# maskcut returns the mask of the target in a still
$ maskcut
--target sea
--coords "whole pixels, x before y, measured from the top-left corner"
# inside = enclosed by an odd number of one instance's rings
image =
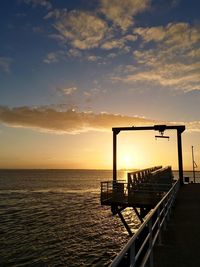
[[[51,267],[58,266],[72,267],[89,266],[108,266],[112,260],[127,242],[129,237],[123,225],[117,216],[113,216],[109,207],[101,206],[100,201],[100,182],[107,181],[112,179],[112,171],[104,170],[0,170],[0,266],[5,267],[9,266],[18,267],[31,266],[38,267],[47,266]],[[131,227],[132,231],[136,232],[140,225],[140,221],[131,209],[127,209],[123,214]],[[127,171],[119,171],[117,176],[121,179],[126,179]],[[192,172],[187,172],[183,175],[192,178]],[[197,177],[197,181],[199,181],[200,175],[198,172]]]

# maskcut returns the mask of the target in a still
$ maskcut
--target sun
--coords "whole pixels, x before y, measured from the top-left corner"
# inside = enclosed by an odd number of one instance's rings
[[[133,160],[131,156],[127,154],[125,154],[124,156],[123,154],[122,161],[123,168],[128,169],[134,168],[133,167]]]
[[[118,156],[118,163],[117,165],[119,169],[129,170],[136,169],[141,169],[146,167],[146,161],[144,160],[148,160],[143,156],[145,155],[141,154],[138,150],[136,151],[122,151]]]

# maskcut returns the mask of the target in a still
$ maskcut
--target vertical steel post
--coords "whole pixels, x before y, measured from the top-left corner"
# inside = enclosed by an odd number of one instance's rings
[[[162,241],[161,230],[161,221],[160,210],[160,206],[159,206],[157,211],[158,223],[158,244],[159,246],[162,245]]]
[[[152,225],[152,217],[149,221],[149,226],[148,224],[149,230],[149,249],[150,251],[149,264],[150,267],[153,267],[153,240]]]
[[[182,152],[182,142],[181,137],[182,131],[181,129],[177,129],[177,134],[178,150],[178,160],[179,170],[179,174],[180,184],[181,186],[184,185],[183,178],[183,167]]]
[[[135,260],[135,242],[131,245],[130,250],[130,266],[135,266],[136,261]]]
[[[117,180],[117,134],[115,130],[113,128],[113,181],[116,182]]]
[[[194,158],[193,145],[192,147],[192,157],[193,171],[193,175],[194,183],[196,183],[195,170],[195,163]]]

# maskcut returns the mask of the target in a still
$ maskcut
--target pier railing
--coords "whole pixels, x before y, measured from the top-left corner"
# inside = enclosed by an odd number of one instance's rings
[[[113,261],[109,267],[129,266],[132,267],[144,267],[148,263],[150,267],[153,267],[153,248],[156,241],[161,242],[161,228],[166,226],[166,222],[169,217],[171,210],[173,204],[180,185],[180,181],[178,179],[174,184],[167,194],[163,197],[150,214],[141,226],[133,237],[129,241]]]
[[[172,174],[171,167],[162,168],[161,166],[151,168],[134,172],[128,173],[128,183],[124,180],[101,182],[101,204],[104,205],[113,205],[111,204],[119,205],[136,206],[140,205],[155,206],[160,200],[163,196],[172,186],[173,180]]]

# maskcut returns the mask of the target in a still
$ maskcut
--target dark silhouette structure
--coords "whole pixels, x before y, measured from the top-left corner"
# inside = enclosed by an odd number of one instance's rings
[[[171,167],[162,168],[162,166],[157,166],[155,167],[128,173],[128,182],[121,181],[117,179],[117,135],[122,131],[147,131],[152,130],[157,131],[161,134],[156,136],[156,138],[169,138],[168,136],[164,136],[164,130],[177,130],[178,161],[180,186],[184,184],[183,179],[182,145],[181,135],[185,129],[185,126],[181,125],[153,125],[155,126],[127,127],[116,127],[112,128],[113,134],[113,180],[111,181],[101,183],[101,204],[111,206],[111,210],[114,216],[117,213],[128,232],[131,237],[132,235],[131,230],[124,218],[121,211],[128,207],[132,207],[142,223],[144,217],[150,210],[156,206],[156,205],[170,189],[173,184],[173,177]]]
[[[181,185],[183,185],[183,170],[182,151],[182,142],[181,135],[184,131],[185,130],[185,126],[183,125],[159,125],[155,125],[153,126],[149,126],[133,127],[135,126],[129,127],[116,127],[112,128],[113,134],[113,181],[116,181],[117,179],[117,135],[122,131],[148,131],[150,130],[159,131],[161,135],[159,136],[162,138],[166,138],[163,134],[165,130],[175,130],[177,131],[177,135],[178,155],[178,159],[179,173],[179,177]]]
[[[195,267],[200,266],[199,248],[200,232],[199,222],[200,220],[200,184],[196,183],[190,183],[180,188],[176,199],[175,206],[171,215],[170,221],[168,222],[166,230],[162,232],[162,242],[160,245],[156,245],[153,253],[154,263],[153,267],[178,267]]]

